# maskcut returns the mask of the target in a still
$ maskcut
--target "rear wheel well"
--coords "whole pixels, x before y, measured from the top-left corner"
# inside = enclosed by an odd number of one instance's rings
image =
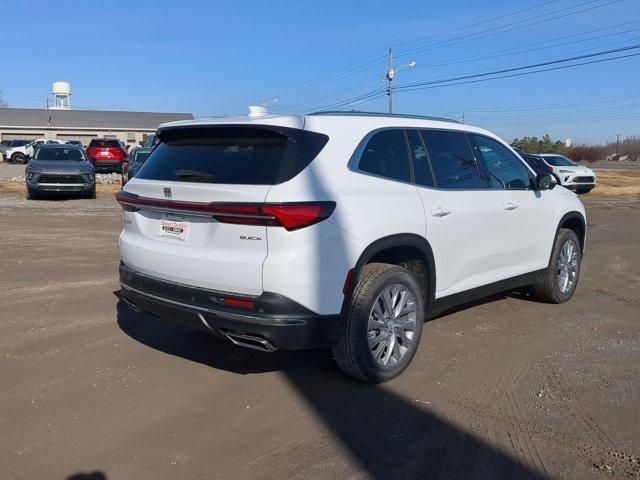
[[[570,216],[572,217],[567,218],[560,224],[560,228],[568,229],[574,231],[579,240],[580,244],[581,251],[584,251],[585,224],[579,218],[575,216]]]
[[[400,245],[387,248],[376,253],[367,260],[366,264],[373,263],[386,263],[400,266],[408,270],[414,277],[422,289],[424,304],[427,305],[429,301],[429,268],[427,259],[423,251],[418,247],[407,245]]]

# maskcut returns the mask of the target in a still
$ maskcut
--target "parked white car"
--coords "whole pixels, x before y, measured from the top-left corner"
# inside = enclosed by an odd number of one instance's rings
[[[64,141],[40,138],[41,139],[36,139],[25,145],[9,148],[5,151],[5,158],[12,163],[22,164],[26,164],[30,158],[32,158],[37,147],[43,144],[64,144]]]
[[[586,231],[585,209],[575,193],[558,187],[550,174],[536,175],[504,141],[486,130],[448,120],[400,115],[329,112],[300,116],[259,116],[197,120],[163,124],[158,131],[159,143],[139,171],[116,196],[124,211],[124,228],[120,236],[122,298],[133,308],[220,335],[239,345],[267,351],[332,346],[338,365],[348,374],[365,381],[382,382],[397,376],[408,366],[418,347],[424,321],[451,307],[492,293],[532,284],[541,300],[557,304],[571,299],[578,281]]]
[[[579,165],[564,156],[556,154],[535,154],[543,159],[543,161],[553,169],[553,173],[560,185],[574,190],[578,193],[587,193],[595,187],[596,183],[596,174],[592,169]]]

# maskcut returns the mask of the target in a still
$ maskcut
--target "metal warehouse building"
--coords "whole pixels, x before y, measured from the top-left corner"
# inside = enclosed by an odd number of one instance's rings
[[[0,108],[0,140],[27,139],[46,138],[64,140],[80,140],[85,147],[95,137],[117,138],[129,145],[135,146],[146,138],[148,134],[154,133],[159,124],[172,121],[193,119],[193,115],[186,113],[168,113],[117,111],[80,110],[62,109],[36,109]]]

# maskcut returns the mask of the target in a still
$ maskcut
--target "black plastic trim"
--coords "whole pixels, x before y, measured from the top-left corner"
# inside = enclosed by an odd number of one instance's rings
[[[283,296],[273,293],[265,292],[259,296],[243,296],[188,286],[151,277],[135,271],[120,263],[121,298],[135,310],[221,336],[226,338],[229,333],[239,333],[264,338],[276,349],[293,350],[327,346],[333,343],[337,331],[343,320],[342,315],[319,315]],[[219,295],[224,297],[245,298],[255,302],[254,308],[231,308],[221,305],[211,298]]]
[[[563,215],[560,220],[557,227],[556,232],[554,239],[557,238],[560,229],[567,220],[574,219],[578,220],[581,223],[583,232],[582,238],[579,238],[582,254],[584,254],[586,241],[586,220],[584,216],[580,212],[576,211],[572,211]],[[553,248],[551,253],[549,263],[551,262],[551,257],[553,253]]]
[[[358,282],[362,268],[366,265],[373,256],[385,250],[396,247],[415,247],[422,251],[425,257],[427,264],[428,286],[427,305],[431,303],[435,297],[436,276],[435,269],[435,262],[431,246],[427,240],[419,235],[406,233],[407,234],[397,234],[381,238],[375,241],[366,248],[360,256],[354,268],[354,273],[343,302],[342,313],[346,313],[351,300],[351,296],[353,289]]]
[[[436,299],[428,304],[425,314],[425,318],[429,319],[454,307],[498,293],[536,283],[539,280],[546,274],[547,269],[541,269],[536,271],[499,281],[461,292]]]

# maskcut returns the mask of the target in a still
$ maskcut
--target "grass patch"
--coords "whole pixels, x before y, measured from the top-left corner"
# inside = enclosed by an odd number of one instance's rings
[[[640,171],[597,171],[597,183],[595,188],[587,195],[592,196],[612,196],[635,197],[640,197]]]

